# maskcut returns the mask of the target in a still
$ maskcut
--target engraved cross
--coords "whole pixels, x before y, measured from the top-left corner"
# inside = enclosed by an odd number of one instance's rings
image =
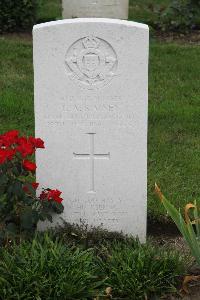
[[[90,188],[89,192],[87,193],[95,193],[95,159],[110,159],[110,152],[109,152],[105,154],[99,154],[95,153],[94,144],[94,139],[95,133],[88,133],[88,134],[90,138],[90,153],[84,154],[73,153],[74,158],[77,159],[86,159],[90,160],[91,173]]]

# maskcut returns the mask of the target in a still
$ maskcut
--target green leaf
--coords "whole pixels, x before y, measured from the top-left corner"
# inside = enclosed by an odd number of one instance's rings
[[[200,222],[198,210],[197,205],[197,201],[195,201],[194,217],[196,229],[197,234],[197,238],[200,239]]]
[[[200,265],[200,245],[198,237],[195,233],[192,225],[190,221],[187,225],[183,218],[180,212],[162,195],[162,202],[167,211],[175,223],[179,230],[183,236],[189,247],[193,256],[194,256],[199,265]],[[195,214],[197,217],[197,212]]]
[[[54,201],[55,202],[51,202],[53,211],[58,214],[61,214],[63,211],[64,210],[64,206],[60,203],[58,203]]]
[[[163,196],[163,198],[162,202],[164,206],[173,220],[177,226],[179,230],[183,235],[185,230],[185,229],[183,225],[185,223],[182,217],[180,212]]]
[[[18,166],[16,166],[12,168],[12,172],[17,178],[20,174],[20,172],[18,168],[16,167]]]
[[[18,181],[16,181],[15,183],[14,181],[13,187],[13,191],[14,195],[18,196],[19,197],[23,195],[22,183]]]
[[[1,174],[0,177],[0,187],[7,184],[8,180],[8,178],[6,174]]]
[[[9,233],[14,235],[17,234],[17,230],[18,232],[16,224],[12,223],[8,223],[6,226],[6,231]]]
[[[19,197],[17,198],[23,197],[24,193],[23,189],[22,188],[22,183],[19,181],[14,181],[13,183],[8,186],[7,191],[8,199],[10,199],[14,197]]]
[[[21,215],[20,218],[21,224],[21,228],[26,230],[30,230],[34,228],[35,223],[32,210],[30,207],[30,209],[26,209]]]

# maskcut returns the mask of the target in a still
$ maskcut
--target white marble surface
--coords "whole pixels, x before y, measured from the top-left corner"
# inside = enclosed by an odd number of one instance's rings
[[[46,151],[40,151],[37,155],[37,180],[42,186],[60,189],[63,193],[65,210],[62,216],[67,222],[78,223],[83,222],[92,226],[100,226],[112,231],[121,231],[139,237],[141,241],[145,241],[146,233],[147,175],[147,121],[148,99],[148,50],[149,42],[148,26],[133,22],[105,19],[75,19],[46,23],[35,26],[33,31],[34,45],[34,74],[35,96],[35,126],[36,136],[43,138],[46,145]],[[56,216],[54,223],[59,222]]]
[[[85,17],[85,18],[89,17],[104,18],[125,19],[128,19],[129,4],[129,0],[62,0],[63,10],[63,18],[66,19],[75,18],[79,17],[80,18]]]

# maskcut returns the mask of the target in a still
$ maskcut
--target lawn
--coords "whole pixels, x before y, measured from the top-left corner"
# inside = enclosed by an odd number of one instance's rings
[[[46,21],[60,19],[62,14],[61,2],[63,2],[60,0],[37,0],[38,4],[38,11],[37,15],[38,21]]]
[[[163,43],[152,41],[150,47],[149,104],[149,127],[148,150],[148,202],[149,216],[156,219],[163,218],[164,211],[155,197],[153,192],[154,182],[158,182],[169,199],[174,201],[177,206],[183,206],[186,202],[199,197],[200,159],[200,104],[199,100],[200,88],[198,79],[200,66],[199,53],[199,47],[197,46]],[[20,130],[25,134],[34,134],[33,89],[32,44],[31,40],[26,38],[21,39],[17,37],[9,37],[1,36],[0,41],[0,97],[1,101],[0,120],[0,132],[15,128]]]
[[[149,148],[148,167],[149,209],[149,215],[160,215],[160,208],[154,200],[152,192],[153,183],[158,180],[169,199],[173,200],[177,206],[181,206],[185,203],[199,197],[200,159],[200,104],[199,100],[200,88],[198,79],[200,66],[199,55],[199,47],[173,44],[151,44],[150,67],[149,94]]]
[[[33,99],[33,75],[32,52],[32,42],[16,39],[9,39],[4,37],[0,37],[0,97],[1,101],[0,114],[0,130],[3,131],[14,128],[18,128],[26,133],[33,133],[34,129]]]

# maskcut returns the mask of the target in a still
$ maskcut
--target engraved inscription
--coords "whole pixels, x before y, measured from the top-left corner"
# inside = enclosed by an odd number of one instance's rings
[[[93,36],[88,36],[77,41],[68,49],[65,60],[69,75],[72,80],[76,80],[81,86],[88,89],[92,89],[99,88],[105,85],[115,76],[118,64],[117,57],[116,53],[110,44],[104,40]]]
[[[103,225],[103,223],[111,223],[115,222],[116,224],[120,223],[122,219],[126,218],[126,217],[129,213],[127,209],[124,206],[124,202],[121,198],[116,196],[113,201],[112,197],[101,198],[96,194],[88,194],[88,198],[84,199],[84,200],[78,196],[73,196],[75,197],[71,199],[70,203],[70,207],[72,214],[77,215],[76,221],[78,224],[80,220],[87,224],[88,222],[88,216],[87,212],[89,211],[93,211],[92,217],[91,215],[89,220],[93,223],[97,223],[96,222]]]
[[[45,113],[42,118],[47,122],[47,125],[51,126],[69,126],[69,121],[72,126],[81,127],[91,127],[91,129],[85,129],[88,131],[95,132],[97,127],[115,127],[126,128],[129,130],[134,130],[136,123],[136,112],[134,111],[133,104],[129,104],[127,99],[123,99],[119,96],[114,95],[114,96],[107,97],[95,96],[96,97],[88,96],[89,97],[80,96],[78,99],[74,96],[69,96],[65,98],[62,98],[62,101],[58,102],[55,110],[51,109],[50,103],[47,103],[45,107]],[[52,113],[48,113],[50,109]]]
[[[90,137],[90,153],[86,154],[81,154],[73,153],[75,159],[89,159],[91,164],[91,176],[90,185],[90,189],[88,193],[95,193],[95,171],[94,160],[97,159],[110,159],[110,152],[106,154],[96,154],[94,150],[94,137],[95,133],[88,133],[88,134]]]

